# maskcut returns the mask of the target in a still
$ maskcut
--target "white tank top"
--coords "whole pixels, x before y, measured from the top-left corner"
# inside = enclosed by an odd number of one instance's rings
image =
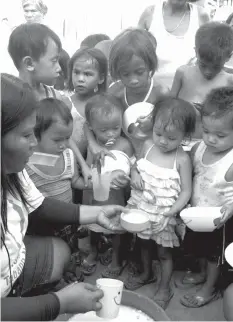
[[[166,0],[156,0],[156,4],[154,10],[152,21],[149,31],[154,35],[157,41],[157,48],[156,52],[158,57],[159,66],[158,64],[158,70],[155,74],[155,78],[158,82],[171,88],[176,69],[182,65],[187,64],[192,57],[195,57],[195,36],[196,32],[199,27],[199,18],[197,6],[189,3],[190,9],[190,21],[188,29],[184,36],[176,36],[166,31],[163,18],[163,5]]]
[[[233,199],[233,181],[229,182],[225,181],[225,176],[227,172],[233,163],[233,149],[226,154],[223,158],[212,164],[207,165],[203,163],[203,156],[206,149],[206,144],[202,141],[199,145],[195,153],[193,163],[194,172],[193,185],[193,189],[191,201],[192,206],[199,206],[206,207],[204,206],[220,207],[226,204],[232,203]]]

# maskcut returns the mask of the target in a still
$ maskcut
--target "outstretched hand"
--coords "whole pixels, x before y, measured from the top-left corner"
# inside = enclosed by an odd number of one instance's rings
[[[100,211],[98,215],[97,216],[97,224],[98,224],[106,229],[111,230],[116,232],[118,231],[122,231],[122,228],[120,224],[120,215],[122,212],[126,212],[130,211],[121,206],[115,205],[105,205],[107,206],[102,206]],[[113,219],[118,216],[119,220],[110,220]]]
[[[220,211],[222,215],[222,217],[220,218],[215,219],[214,222],[215,226],[218,226],[215,228],[220,229],[233,215],[233,203],[229,205],[227,205],[222,207]]]

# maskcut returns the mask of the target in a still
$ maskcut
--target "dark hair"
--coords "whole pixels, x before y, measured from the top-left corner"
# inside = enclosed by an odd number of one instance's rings
[[[84,39],[83,39],[80,45],[80,47],[85,47],[92,48],[96,46],[96,44],[104,40],[110,40],[110,37],[105,34],[93,34],[88,36]]]
[[[224,117],[229,118],[227,119],[231,122],[233,127],[233,87],[222,87],[217,89],[213,89],[207,96],[204,102],[203,107],[201,110],[201,116],[210,116],[217,119],[218,118]]]
[[[233,18],[233,11],[228,17],[226,21],[226,23],[230,25],[231,22]]]
[[[148,67],[152,74],[156,71],[158,63],[156,52],[157,43],[155,38],[149,31],[135,28],[131,28],[126,30],[116,37],[113,41],[110,53],[109,61],[111,77],[115,80],[120,80],[120,72],[123,66],[124,66],[129,62],[133,55],[137,56],[143,59],[145,63]]]
[[[106,91],[106,86],[108,71],[108,64],[107,60],[105,56],[99,49],[83,47],[76,51],[72,57],[71,58],[69,64],[68,90],[72,91],[74,90],[72,79],[72,73],[74,64],[77,59],[83,56],[88,56],[92,58],[94,63],[96,64],[96,68],[97,68],[100,75],[103,76],[104,80],[102,84],[99,84],[99,92],[103,92]]]
[[[66,104],[62,101],[54,98],[47,98],[40,101],[38,106],[36,122],[35,130],[34,130],[36,138],[40,140],[41,138],[42,133],[44,133],[53,123],[57,122],[57,117],[61,118],[61,120],[65,122],[64,123],[68,125],[73,119],[70,111]]]
[[[182,99],[176,98],[166,98],[155,104],[154,115],[154,120],[161,117],[164,128],[171,123],[173,124],[184,133],[184,138],[190,138],[192,134],[195,130],[196,120],[196,113],[194,108],[192,104]]]
[[[65,80],[69,79],[68,78],[68,67],[70,59],[70,57],[68,53],[63,49],[62,48],[59,57],[59,64],[61,68],[60,74],[58,78],[56,80],[56,84],[55,82],[54,88],[57,90],[64,90],[65,88]]]
[[[114,96],[110,94],[106,93],[102,93],[94,96],[87,101],[85,108],[85,115],[87,122],[91,124],[92,119],[93,115],[97,113],[101,113],[103,115],[108,116],[112,114],[115,109],[117,109],[121,112],[123,113],[123,109],[121,104],[119,100]]]
[[[197,52],[201,59],[205,61],[209,61],[215,64],[217,64],[229,58],[233,50],[233,31],[230,26],[225,23],[214,21],[216,22],[209,22],[203,25],[197,30],[195,38],[195,44]]]
[[[3,73],[1,76],[1,136],[3,141],[5,135],[16,127],[26,118],[31,115],[36,108],[37,104],[36,100],[31,89],[28,84],[23,83],[21,80],[11,75]],[[28,205],[24,189],[20,180],[17,173],[13,173],[7,174],[5,169],[4,158],[3,144],[1,144],[1,212],[1,216],[3,225],[2,230],[1,228],[3,241],[5,238],[5,233],[7,230],[7,194],[10,193],[16,198],[20,197],[25,207]]]
[[[96,48],[100,50],[101,50],[101,53],[102,51],[105,56],[106,56],[107,60],[109,60],[109,57],[111,49],[112,43],[114,41],[110,40],[105,40],[100,42],[94,47]]]
[[[19,69],[23,58],[27,56],[31,57],[35,60],[37,60],[46,53],[48,42],[50,38],[55,42],[58,47],[59,52],[62,47],[61,42],[59,38],[51,29],[46,26],[42,24],[36,23],[29,24],[25,23],[26,24],[22,24],[14,29],[10,36],[8,47],[9,53],[17,69]]]

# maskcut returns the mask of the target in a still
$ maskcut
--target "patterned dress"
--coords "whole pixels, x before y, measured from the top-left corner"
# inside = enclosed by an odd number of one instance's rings
[[[137,163],[137,167],[144,183],[144,190],[131,189],[131,198],[128,201],[128,207],[142,210],[148,213],[150,218],[150,228],[138,234],[138,237],[145,239],[152,239],[158,244],[164,247],[178,247],[180,244],[176,231],[177,221],[175,217],[171,217],[167,225],[164,230],[158,233],[154,233],[155,224],[159,222],[163,216],[163,214],[170,210],[176,201],[181,191],[181,184],[179,172],[178,173],[176,164],[177,154],[174,161],[174,165],[172,169],[160,167],[147,160],[148,155],[155,145],[152,145],[148,150],[144,158],[141,158]]]

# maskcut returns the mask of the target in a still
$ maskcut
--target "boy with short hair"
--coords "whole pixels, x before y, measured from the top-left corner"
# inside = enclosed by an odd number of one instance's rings
[[[184,65],[178,68],[176,72],[171,91],[171,95],[185,100],[191,103],[193,103],[196,108],[198,115],[207,94],[213,89],[225,86],[233,86],[233,76],[223,70],[224,65],[231,57],[233,50],[233,31],[228,24],[218,22],[210,22],[201,26],[196,33],[195,40],[195,47],[197,62],[193,65]],[[201,138],[201,130],[197,129],[194,137]]]

